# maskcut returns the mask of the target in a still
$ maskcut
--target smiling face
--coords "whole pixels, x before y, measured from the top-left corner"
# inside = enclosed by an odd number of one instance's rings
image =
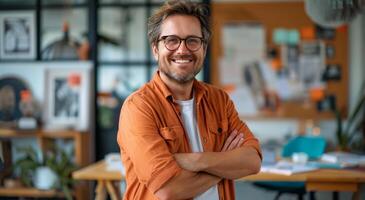
[[[178,49],[171,51],[166,48],[163,39],[156,44],[152,46],[155,59],[159,62],[158,63],[161,76],[165,76],[171,81],[182,84],[190,82],[194,79],[195,75],[199,73],[202,67],[205,55],[205,45],[203,44],[198,50],[193,52],[186,48],[185,41],[182,41]],[[198,19],[194,16],[182,15],[172,15],[165,19],[161,26],[161,33],[159,38],[162,38],[163,36],[172,35],[177,36],[183,40],[189,36],[202,37],[202,33],[200,23]]]

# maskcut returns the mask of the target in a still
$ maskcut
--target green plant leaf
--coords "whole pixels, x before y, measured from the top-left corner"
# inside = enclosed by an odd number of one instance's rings
[[[356,135],[356,134],[361,131],[357,131],[362,127],[365,122],[365,81],[364,81],[361,88],[360,92],[360,96],[358,98],[354,108],[349,114],[347,122],[343,124],[343,122],[341,118],[341,114],[337,108],[336,107],[334,111],[336,118],[337,126],[336,135],[338,142],[338,143],[342,149],[347,149],[351,146]]]
[[[362,121],[360,120],[356,122],[358,123],[356,125],[355,123],[355,128],[351,131],[352,132],[348,134],[349,142],[352,142],[353,139],[360,130],[364,125]]]
[[[352,125],[360,112],[364,110],[363,109],[365,102],[365,96],[363,93],[362,95],[356,104],[355,108],[351,113],[349,117],[348,122],[346,127],[345,132],[349,132],[351,127],[352,127]]]

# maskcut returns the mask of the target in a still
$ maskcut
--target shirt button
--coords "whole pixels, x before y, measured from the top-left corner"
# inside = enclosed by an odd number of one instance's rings
[[[207,138],[205,136],[203,139],[204,144],[205,143],[207,143]]]
[[[222,128],[218,128],[217,132],[218,130],[218,133],[220,133],[222,132]]]

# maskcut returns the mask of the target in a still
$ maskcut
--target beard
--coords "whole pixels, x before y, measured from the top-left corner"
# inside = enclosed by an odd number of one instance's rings
[[[159,71],[167,76],[169,79],[181,84],[185,84],[194,80],[195,76],[201,71],[202,67],[202,66],[197,67],[199,68],[194,69],[190,72],[186,74],[179,74],[179,73],[172,70],[170,70],[170,67],[162,64],[160,58],[158,61]],[[176,56],[171,59],[187,59],[191,58],[191,56]],[[192,59],[195,60],[197,59]]]
[[[175,82],[182,84],[183,84],[193,81],[195,77],[200,71],[200,69],[198,70],[196,70],[191,73],[185,75],[181,75],[177,73],[175,73],[160,67],[159,70],[162,73],[166,75],[169,79],[174,81]]]

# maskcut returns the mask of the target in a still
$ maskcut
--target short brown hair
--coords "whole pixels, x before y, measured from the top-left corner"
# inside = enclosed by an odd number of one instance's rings
[[[185,15],[193,16],[197,18],[200,22],[202,33],[203,38],[205,43],[209,41],[211,36],[211,32],[209,26],[209,22],[208,18],[209,14],[208,9],[206,5],[200,3],[196,3],[186,0],[172,0],[166,2],[159,10],[148,19],[148,35],[149,41],[151,45],[157,43],[161,33],[161,25],[166,18],[172,15],[178,14]]]

